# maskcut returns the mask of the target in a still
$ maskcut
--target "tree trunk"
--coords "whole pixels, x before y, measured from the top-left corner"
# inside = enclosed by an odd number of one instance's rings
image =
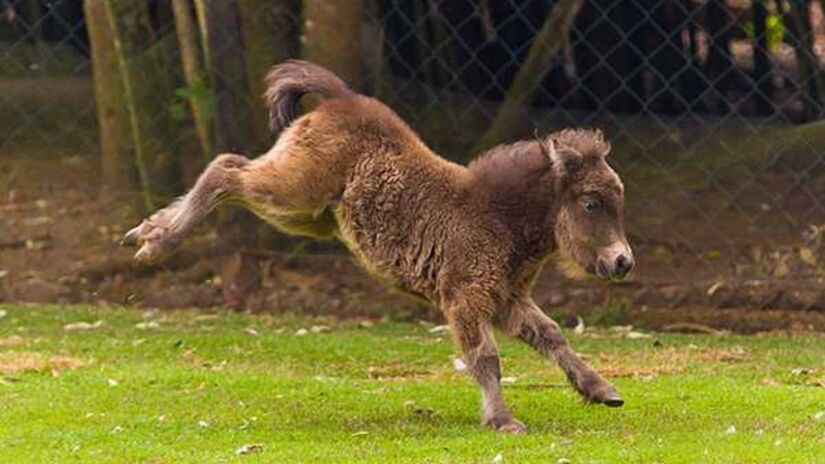
[[[265,76],[272,66],[284,60],[297,55],[298,27],[296,19],[299,15],[299,0],[237,0],[244,48],[243,52],[246,64],[246,72],[253,110],[252,117],[256,148],[263,149],[269,139],[268,110],[262,97],[265,91]]]
[[[206,62],[209,70],[211,87],[215,94],[215,119],[216,149],[218,153],[231,152],[248,154],[255,144],[251,122],[252,112],[248,99],[249,91],[237,9],[234,0],[195,0],[200,24]],[[251,252],[258,244],[257,222],[249,212],[235,207],[231,207],[221,212],[218,228],[219,239],[216,252],[219,257],[219,273],[221,277],[223,298],[226,305],[237,310],[244,309],[247,297],[260,286],[260,271],[257,260]]]
[[[560,53],[568,40],[570,30],[584,0],[559,0],[554,6],[548,18],[536,36],[525,60],[515,77],[490,127],[482,137],[475,151],[480,151],[508,139],[518,132],[520,117],[540,86],[553,61]]]
[[[820,72],[820,63],[813,51],[813,36],[810,23],[810,4],[806,1],[790,1],[791,28],[798,69],[799,83],[805,121],[812,121],[821,117],[824,112],[823,107],[825,103],[823,99],[825,92],[825,80]]]
[[[363,83],[363,66],[360,47],[361,29],[364,13],[363,0],[303,0],[303,56],[308,60],[330,69],[350,85],[357,88]]]
[[[696,112],[705,110],[704,97],[708,88],[708,83],[703,74],[699,51],[699,30],[697,26],[698,18],[701,8],[696,7],[691,0],[681,0],[681,4],[682,10],[688,12],[687,17],[688,22],[687,26],[688,32],[689,45],[688,49],[690,54],[689,62],[689,66],[683,74],[682,83],[682,99],[687,103],[689,111]]]
[[[38,0],[25,0],[26,20],[28,24],[27,40],[32,43],[37,43],[42,41],[41,24],[41,8]]]
[[[198,141],[201,149],[201,167],[214,155],[212,127],[211,94],[208,84],[208,77],[205,70],[198,32],[198,28],[193,15],[192,5],[189,0],[172,0],[175,23],[185,80],[189,89],[188,98]]]
[[[754,93],[757,113],[764,115],[772,114],[774,109],[772,104],[773,86],[771,78],[771,64],[769,56],[769,49],[768,36],[766,28],[767,16],[767,10],[765,6],[764,0],[754,0],[752,4],[754,31],[754,62],[753,79],[757,91]]]
[[[109,26],[111,30],[128,111],[135,159],[144,195],[145,207],[150,211],[173,198],[180,190],[180,167],[178,158],[173,148],[176,132],[169,110],[169,106],[174,97],[174,70],[169,64],[169,58],[177,51],[173,35],[156,38],[145,2],[138,0],[124,0],[120,1],[106,0],[105,7]]]
[[[684,107],[678,95],[682,94],[680,73],[689,66],[685,58],[686,52],[682,39],[682,31],[686,24],[684,12],[678,0],[664,0],[651,5],[653,12],[651,19],[653,26],[649,32],[652,41],[649,45],[652,54],[651,63],[654,70],[653,77],[654,82],[653,91],[654,96],[650,104],[655,111],[672,114],[680,112]]]
[[[715,104],[717,111],[724,113],[729,111],[729,106],[727,102],[727,94],[735,67],[729,48],[732,36],[731,29],[731,14],[724,0],[708,0],[705,6],[705,20],[708,30],[708,54],[705,66],[705,74],[715,91],[712,96],[712,100]]]
[[[137,189],[135,166],[131,151],[129,113],[126,105],[124,87],[117,54],[114,44],[113,37],[106,12],[106,0],[85,0],[84,5],[85,16],[90,42],[95,93],[95,102],[99,136],[103,188],[110,191],[121,190],[133,191]]]

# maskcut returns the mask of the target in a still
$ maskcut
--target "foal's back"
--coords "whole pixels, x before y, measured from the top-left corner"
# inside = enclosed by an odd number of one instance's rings
[[[325,183],[333,179],[335,184],[325,186],[336,191],[337,200],[333,206],[337,224],[337,235],[372,273],[409,292],[434,298],[439,273],[445,258],[444,248],[452,231],[466,221],[462,214],[467,202],[467,172],[465,167],[450,162],[434,154],[396,114],[379,101],[364,96],[349,96],[344,98],[327,100],[312,112],[294,122],[295,132],[285,134],[291,145],[302,148],[295,155],[312,161],[319,176],[326,175]]]

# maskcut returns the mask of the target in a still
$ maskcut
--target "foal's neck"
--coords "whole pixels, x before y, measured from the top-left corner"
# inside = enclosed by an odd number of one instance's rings
[[[524,259],[533,259],[542,258],[554,248],[553,231],[553,219],[555,215],[554,173],[549,160],[541,151],[535,142],[519,142],[514,144],[497,147],[482,155],[470,164],[469,168],[474,180],[473,187],[477,196],[498,223],[504,226],[509,231],[516,255]]]

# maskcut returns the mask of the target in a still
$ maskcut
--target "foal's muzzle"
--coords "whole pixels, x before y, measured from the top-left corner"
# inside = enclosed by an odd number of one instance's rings
[[[595,267],[596,274],[605,279],[620,280],[624,278],[633,268],[635,263],[632,252],[627,244],[620,243],[609,247],[599,254]]]

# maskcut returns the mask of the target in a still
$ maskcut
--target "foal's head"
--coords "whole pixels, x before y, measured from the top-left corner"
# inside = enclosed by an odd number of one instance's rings
[[[609,279],[622,279],[634,266],[633,254],[625,236],[623,211],[624,189],[620,178],[606,162],[610,147],[599,130],[567,129],[538,140],[542,150],[550,159],[554,175],[556,204],[554,226],[554,238],[563,261],[571,262],[588,272]]]

